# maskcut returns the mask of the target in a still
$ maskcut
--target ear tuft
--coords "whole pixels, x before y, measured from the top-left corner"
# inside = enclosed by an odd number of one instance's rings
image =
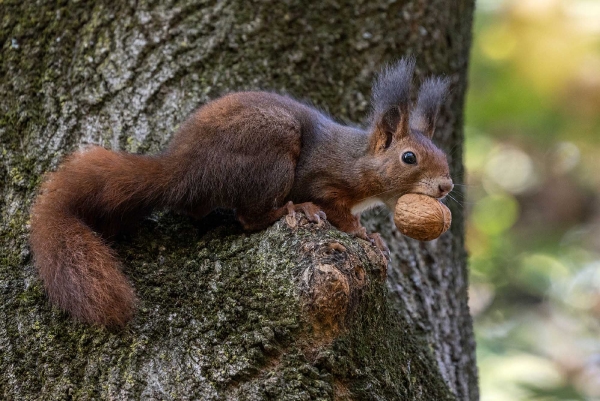
[[[425,80],[420,89],[416,107],[411,116],[411,127],[416,130],[421,131],[430,138],[432,137],[434,132],[437,118],[441,105],[445,99],[450,81],[448,78],[432,77]]]
[[[375,119],[379,118],[390,109],[404,104],[408,105],[410,98],[410,88],[415,66],[415,59],[412,55],[404,58],[382,70],[373,84],[372,93],[372,102]]]
[[[372,141],[375,150],[387,149],[390,145],[393,138],[397,139],[401,138],[409,133],[409,114],[410,94],[411,84],[415,66],[415,59],[411,56],[402,59],[395,63],[383,69],[373,84],[372,94],[373,116],[373,125],[374,133]]]

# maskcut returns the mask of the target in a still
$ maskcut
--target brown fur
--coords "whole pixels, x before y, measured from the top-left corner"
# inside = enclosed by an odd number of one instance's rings
[[[411,64],[406,62],[386,71],[374,87],[374,115],[370,131],[339,125],[317,110],[287,97],[261,92],[234,93],[203,106],[184,123],[165,151],[157,156],[144,156],[110,151],[97,147],[71,155],[54,173],[49,174],[31,211],[31,245],[35,262],[51,301],[80,320],[107,326],[123,326],[133,315],[136,298],[133,290],[120,270],[119,262],[107,242],[116,234],[131,227],[141,218],[156,208],[170,208],[200,218],[217,207],[234,209],[244,228],[250,230],[262,229],[293,210],[303,210],[312,221],[324,217],[319,208],[325,212],[329,221],[343,231],[367,238],[367,233],[351,209],[369,197],[374,197],[391,206],[404,193],[417,192],[436,197],[444,196],[452,186],[445,156],[427,137],[410,128],[408,99],[407,76],[412,76]],[[420,120],[432,124],[440,106],[431,104],[435,96],[423,96]],[[400,159],[405,151],[416,153],[419,162],[409,166]],[[391,79],[399,96],[383,92]],[[385,105],[391,101],[401,102],[395,105]],[[379,237],[372,237],[380,245]]]
[[[30,242],[38,269],[51,301],[81,320],[112,326],[123,326],[133,315],[135,300],[134,292],[119,268],[119,263],[114,253],[106,243],[106,239],[131,225],[136,217],[142,216],[153,205],[160,203],[160,195],[164,190],[160,184],[161,169],[158,163],[150,158],[122,153],[117,153],[96,147],[84,152],[74,154],[63,163],[58,171],[48,176],[32,209]],[[97,235],[93,230],[100,232],[103,236]]]

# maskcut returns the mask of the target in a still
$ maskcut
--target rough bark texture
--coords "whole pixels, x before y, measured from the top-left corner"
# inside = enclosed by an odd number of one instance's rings
[[[384,281],[382,262],[369,244],[324,225],[307,224],[303,218],[283,220],[263,232],[246,236],[234,223],[193,223],[184,217],[158,213],[143,223],[143,230],[115,244],[140,299],[138,315],[125,331],[113,333],[77,323],[49,305],[33,267],[27,243],[28,210],[44,172],[55,168],[64,155],[87,143],[144,153],[160,151],[184,117],[199,105],[230,90],[265,89],[286,92],[308,100],[343,120],[362,121],[368,112],[369,86],[374,74],[383,63],[411,53],[417,56],[419,78],[432,73],[449,75],[454,86],[439,123],[437,142],[450,153],[454,179],[461,182],[462,115],[473,1],[322,1],[308,5],[302,1],[190,1],[152,3],[143,1],[5,1],[1,3],[0,118],[0,213],[0,399],[259,399],[476,400],[478,396],[472,327],[467,305],[467,283],[461,211],[453,208],[453,227],[438,240],[427,244],[405,239],[393,229],[389,212],[378,210],[366,215],[365,224],[383,234],[394,253]]]

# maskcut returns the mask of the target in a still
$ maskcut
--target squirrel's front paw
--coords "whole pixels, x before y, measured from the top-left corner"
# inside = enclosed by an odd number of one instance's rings
[[[390,252],[385,242],[378,233],[367,233],[366,228],[362,227],[352,233],[356,236],[369,242],[380,250],[383,256],[384,256],[387,262],[390,258]]]
[[[387,245],[379,233],[369,233],[368,237],[372,244],[376,246],[382,253],[387,260],[391,259],[390,258],[390,251]]]

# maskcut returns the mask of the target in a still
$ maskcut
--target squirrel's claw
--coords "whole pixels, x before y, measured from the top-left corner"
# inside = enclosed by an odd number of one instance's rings
[[[384,240],[382,238],[379,233],[367,233],[367,229],[361,226],[354,234],[359,238],[363,239],[370,242],[374,246],[378,248],[388,262],[390,258],[390,251]]]
[[[322,220],[326,220],[326,214],[316,205],[311,202],[302,203],[296,206],[300,208],[305,215],[309,221],[320,225]]]
[[[311,202],[307,202],[298,204],[294,204],[290,200],[285,206],[288,213],[288,217],[292,219],[295,218],[296,212],[302,212],[306,217],[308,221],[315,223],[320,226],[322,220],[326,220],[326,215],[324,211],[318,206]]]
[[[368,238],[372,244],[376,246],[382,253],[385,258],[389,261],[390,257],[390,251],[387,245],[379,233],[370,233],[369,235],[368,233]]]

